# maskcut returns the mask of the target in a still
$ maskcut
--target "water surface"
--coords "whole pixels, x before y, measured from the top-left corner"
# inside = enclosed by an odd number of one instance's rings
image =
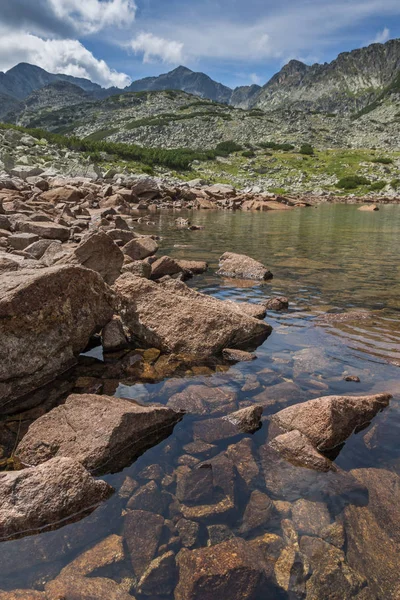
[[[199,531],[195,547],[200,548],[236,535],[251,540],[267,532],[286,538],[282,521],[289,519],[295,502],[304,498],[309,502],[315,502],[301,483],[303,470],[299,469],[299,485],[273,490],[265,484],[259,450],[269,438],[269,416],[289,404],[331,394],[367,394],[388,391],[394,396],[389,408],[377,416],[369,427],[348,440],[336,458],[336,464],[345,471],[376,468],[400,475],[400,235],[400,206],[382,206],[377,213],[359,212],[355,206],[323,205],[315,208],[259,213],[163,211],[151,214],[152,224],[138,226],[141,232],[162,236],[160,253],[191,260],[206,260],[210,267],[208,272],[193,279],[188,285],[222,299],[256,302],[275,296],[288,296],[290,305],[289,311],[268,313],[266,320],[273,326],[273,333],[257,352],[257,360],[228,367],[214,366],[204,370],[188,369],[163,382],[137,384],[121,379],[115,392],[118,396],[166,404],[171,396],[193,385],[232,391],[236,408],[259,402],[260,394],[265,400],[264,425],[254,436],[242,436],[215,442],[214,448],[199,452],[191,450],[194,422],[210,416],[187,415],[168,440],[149,451],[121,473],[106,478],[117,490],[132,477],[141,487],[149,482],[146,466],[161,465],[162,475],[155,477],[157,494],[175,494],[174,478],[178,472],[225,453],[229,447],[245,439],[252,439],[254,460],[261,472],[249,486],[237,485],[234,511],[197,519]],[[84,550],[111,533],[122,534],[127,498],[118,494],[89,518],[51,533],[0,545],[0,561],[8,565],[8,574],[0,572],[0,589],[31,588],[41,590],[46,582],[57,576],[61,569]],[[262,284],[223,279],[216,275],[219,257],[226,251],[247,254],[263,262],[274,273],[274,279]],[[278,512],[255,531],[243,535],[241,528],[243,516],[250,493],[255,490],[267,493],[275,503],[289,502],[285,514]],[[341,523],[346,505],[356,501],[339,495],[326,499],[322,491],[318,502],[324,502],[332,524]],[[129,560],[102,573],[118,582],[131,580],[132,594],[141,599],[135,588],[135,578]],[[355,323],[324,320],[324,314],[360,309],[371,312],[370,318]],[[174,501],[162,511],[170,527],[182,517]],[[204,228],[198,232],[175,227],[175,220],[179,215]],[[170,540],[166,537],[160,549],[179,551],[180,543],[173,534]],[[297,596],[291,587],[282,590],[282,598],[309,597],[304,584]],[[363,577],[369,568],[361,541],[358,552]],[[337,579],[332,578],[332,600],[350,597],[335,589]],[[344,381],[347,375],[359,376],[360,383]],[[390,598],[373,589],[371,598]],[[345,543],[341,549],[344,559],[349,559]],[[322,490],[325,484],[322,478],[314,485]],[[142,510],[154,510],[143,499]],[[174,592],[168,592],[163,598],[172,600]],[[365,554],[372,552],[365,545]],[[218,406],[212,416],[218,416]]]

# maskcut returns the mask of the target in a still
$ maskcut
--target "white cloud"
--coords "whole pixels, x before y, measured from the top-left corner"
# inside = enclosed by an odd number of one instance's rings
[[[129,47],[136,53],[143,53],[143,62],[147,63],[159,60],[165,63],[177,64],[184,61],[183,52],[184,44],[173,40],[169,40],[156,36],[151,33],[141,33],[129,43]]]
[[[228,10],[232,0],[221,0],[217,3],[209,2],[201,13],[198,7],[193,6],[188,8],[188,12],[175,10],[173,19],[164,14],[140,24],[152,31],[153,35],[173,39],[184,46],[187,62],[191,64],[201,60],[221,60],[234,63],[250,61],[262,64],[269,60],[284,60],[288,56],[309,56],[313,58],[316,53],[322,58],[333,49],[335,53],[338,46],[355,47],[363,43],[363,27],[366,21],[376,16],[391,17],[400,14],[400,0],[350,0],[337,0],[333,3],[326,0],[287,0],[278,4],[265,0],[261,4],[261,0],[249,0],[236,2],[238,9],[234,14]],[[383,30],[380,39],[384,39],[389,33]],[[348,31],[351,23],[353,31]]]
[[[97,32],[104,28],[113,26],[122,27],[128,26],[134,21],[136,13],[136,3],[132,0],[107,0],[103,1],[97,0],[48,0],[52,10],[59,19],[67,19],[71,24],[75,24],[80,33],[92,33]]]
[[[7,35],[3,33],[0,37],[0,70],[6,70],[20,62],[27,62],[39,66],[52,73],[60,73],[87,78],[105,87],[115,86],[124,87],[129,84],[131,80],[126,74],[117,72],[109,67],[105,61],[96,59],[91,52],[76,40],[45,40],[33,35],[16,33]]]
[[[250,75],[250,79],[252,84],[260,85],[262,84],[262,80],[260,76],[255,73],[251,73]]]
[[[386,26],[382,31],[378,32],[372,43],[384,43],[389,40],[390,36],[390,31]]]

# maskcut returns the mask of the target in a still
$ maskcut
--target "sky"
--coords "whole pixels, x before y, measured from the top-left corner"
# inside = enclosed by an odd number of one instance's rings
[[[0,0],[0,71],[6,71],[22,61],[35,64],[53,73],[63,73],[88,78],[104,87],[129,85],[132,80],[167,72],[180,65],[185,65],[193,70],[205,72],[213,78],[231,87],[255,83],[263,85],[291,59],[298,59],[308,64],[329,62],[342,52],[365,46],[374,42],[382,43],[400,36],[400,0],[273,0]]]

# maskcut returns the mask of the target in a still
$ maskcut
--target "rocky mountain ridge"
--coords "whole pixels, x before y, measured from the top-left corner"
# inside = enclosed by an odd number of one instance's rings
[[[307,65],[297,60],[292,60],[287,64],[262,87],[256,85],[244,86],[232,89],[212,79],[208,75],[180,66],[167,73],[134,81],[124,89],[112,88],[106,89],[86,79],[60,74],[52,74],[36,66],[22,63],[14,67],[5,73],[0,73],[0,93],[23,101],[33,92],[57,81],[66,81],[79,87],[91,94],[94,100],[129,92],[175,90],[185,91],[199,97],[245,109],[260,108],[267,110],[292,107],[302,110],[315,110],[336,113],[356,113],[375,101],[385,89],[394,84],[400,74],[400,39],[395,39],[382,44],[378,43],[359,49],[343,53],[330,63]],[[2,101],[0,107],[0,117],[6,114]]]

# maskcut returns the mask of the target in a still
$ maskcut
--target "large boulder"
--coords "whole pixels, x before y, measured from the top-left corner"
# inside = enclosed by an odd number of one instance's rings
[[[124,254],[130,258],[135,261],[144,259],[155,254],[158,249],[158,245],[156,241],[149,237],[142,237],[133,239],[123,246],[123,250]]]
[[[113,397],[85,394],[70,396],[64,405],[55,408],[35,421],[31,426],[17,448],[17,455],[26,464],[37,465],[57,456],[66,456],[80,462],[92,473],[101,474],[117,471],[129,464],[147,449],[168,436],[177,422],[181,420],[183,414],[169,408],[158,406],[141,406],[126,400]]]
[[[84,350],[92,334],[103,327],[113,316],[113,296],[98,273],[76,266],[65,266],[40,269],[3,273],[0,278],[0,408],[3,413],[13,411],[18,405],[18,399],[49,381],[75,363],[77,355]]]
[[[357,429],[370,422],[377,413],[387,407],[391,398],[391,394],[378,394],[369,396],[331,396],[319,398],[283,409],[272,417],[273,421],[286,431],[298,430],[310,440],[314,447],[320,450],[329,450],[341,444]]]
[[[262,342],[268,337],[272,330],[268,324],[233,310],[224,303],[214,298],[196,292],[180,282],[170,281],[163,284],[158,284],[126,274],[125,274],[116,281],[114,288],[119,298],[120,313],[126,326],[130,328],[141,343],[151,347],[155,347],[165,352],[189,355],[200,359],[219,353],[225,348],[232,348],[254,346]]]
[[[116,243],[103,231],[99,231],[90,235],[84,239],[74,251],[72,255],[64,261],[67,262],[78,264],[99,273],[107,284],[112,285],[120,275],[122,266],[124,261],[124,255]]]
[[[45,202],[53,203],[55,204],[67,202],[68,203],[74,203],[78,202],[83,197],[83,193],[79,189],[72,187],[56,187],[41,194],[41,199]]]
[[[245,255],[227,252],[220,257],[219,262],[220,269],[217,274],[230,278],[238,278],[256,280],[265,280],[272,279],[273,275],[263,264]]]
[[[82,465],[72,459],[59,457],[51,460],[40,466],[27,468],[20,471],[0,473],[0,541],[37,533],[46,529],[51,529],[63,526],[68,519],[75,520],[77,515],[81,518],[92,511],[104,500],[111,496],[113,488],[104,481],[94,479]]]

